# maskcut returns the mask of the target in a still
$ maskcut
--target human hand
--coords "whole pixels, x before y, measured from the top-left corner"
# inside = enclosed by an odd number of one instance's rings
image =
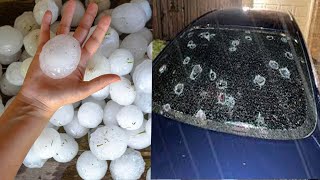
[[[50,24],[52,15],[50,11],[47,11],[43,17],[38,48],[36,53],[28,70],[26,77],[19,93],[15,98],[50,114],[54,113],[61,106],[75,102],[85,98],[97,91],[114,82],[120,80],[119,76],[112,74],[103,75],[90,81],[83,81],[85,71],[87,62],[97,50],[105,35],[110,24],[111,18],[109,17],[102,17],[97,26],[97,27],[91,36],[83,46],[83,44],[86,38],[94,20],[97,14],[98,7],[95,3],[90,3],[82,19],[73,36],[76,40],[77,39],[82,47],[80,62],[76,70],[66,77],[62,79],[53,79],[45,75],[40,68],[39,56],[43,46],[50,38]],[[62,34],[68,34],[70,30],[70,26],[75,8],[75,2],[72,0],[68,4],[57,31],[57,35]]]

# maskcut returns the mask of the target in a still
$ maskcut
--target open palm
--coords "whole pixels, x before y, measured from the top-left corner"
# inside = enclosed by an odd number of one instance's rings
[[[23,84],[18,96],[22,96],[25,101],[44,110],[49,111],[55,111],[61,106],[75,102],[85,98],[113,82],[120,80],[120,79],[117,75],[111,74],[103,75],[90,81],[83,81],[83,77],[85,72],[86,63],[97,50],[107,31],[111,21],[110,17],[103,17],[99,22],[96,29],[87,41],[85,42],[91,26],[97,14],[98,7],[95,3],[90,3],[79,25],[74,33],[73,37],[78,40],[81,46],[82,46],[80,62],[76,70],[68,76],[62,79],[53,79],[45,75],[40,69],[39,56],[43,46],[50,38],[50,24],[52,15],[50,11],[47,11],[44,16],[42,21],[40,37],[37,52],[30,66]],[[70,1],[65,9],[64,13],[57,31],[57,35],[62,34],[68,34],[70,30],[70,26],[75,8],[75,2],[71,0]]]

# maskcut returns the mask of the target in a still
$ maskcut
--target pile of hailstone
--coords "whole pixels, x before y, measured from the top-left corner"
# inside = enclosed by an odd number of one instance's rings
[[[71,23],[73,27],[77,27],[85,11],[85,7],[90,1],[97,2],[99,9],[99,14],[95,21],[94,26],[103,15],[111,15],[112,23],[99,49],[89,62],[85,71],[84,80],[89,81],[101,75],[113,73],[121,76],[121,80],[104,88],[79,102],[63,106],[55,112],[47,126],[35,142],[22,163],[29,168],[41,168],[50,157],[59,162],[64,163],[69,162],[79,154],[79,147],[76,139],[88,135],[90,151],[85,151],[79,156],[76,166],[80,177],[84,179],[102,179],[109,168],[113,179],[139,179],[146,169],[144,160],[139,151],[151,145],[151,105],[152,71],[151,52],[152,46],[151,42],[153,38],[150,30],[145,27],[151,16],[151,9],[147,0],[133,0],[110,10],[110,0],[88,0],[83,4],[77,0],[75,13]],[[0,71],[0,87],[2,94],[13,97],[4,105],[0,98],[0,114],[12,101],[22,85],[30,64],[37,49],[41,23],[44,13],[48,10],[52,11],[51,32],[51,39],[45,46],[40,56],[40,65],[43,72],[54,79],[63,78],[70,74],[79,63],[77,54],[79,49],[71,34],[55,36],[59,21],[57,21],[64,12],[65,5],[59,0],[39,0],[32,11],[25,12],[15,19],[14,27],[7,25],[0,27],[0,67],[7,67],[5,72]],[[65,56],[70,61],[58,63],[54,60]],[[58,47],[53,54],[44,49],[54,46]],[[77,55],[71,56],[61,50],[67,49]],[[90,36],[96,27],[96,26],[90,28]],[[147,174],[147,179],[150,178],[150,168]]]

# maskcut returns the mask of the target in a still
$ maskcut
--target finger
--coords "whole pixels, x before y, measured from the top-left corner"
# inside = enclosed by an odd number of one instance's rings
[[[62,34],[68,34],[70,30],[70,27],[73,17],[76,6],[76,5],[74,0],[69,0],[65,6],[63,10],[63,15],[61,21],[59,25],[56,33],[57,35]]]
[[[111,21],[111,19],[109,16],[105,16],[103,17],[102,17],[98,24],[96,28],[85,44],[82,50],[82,53],[80,62],[80,66],[85,67],[87,62],[97,50],[99,47],[102,41],[103,40],[108,29]]]
[[[39,43],[38,48],[38,52],[40,52],[44,44],[49,40],[50,40],[50,27],[52,15],[51,11],[46,11],[46,12],[43,17],[40,31]]]
[[[115,82],[120,81],[120,77],[118,75],[112,74],[106,74],[93,79],[90,81],[83,81],[83,84],[81,88],[83,94],[87,96],[88,96],[94,93]]]
[[[98,8],[97,4],[93,3],[90,3],[84,15],[81,20],[79,25],[76,30],[74,34],[74,38],[76,38],[80,43],[82,45],[87,36],[90,29],[97,14]]]

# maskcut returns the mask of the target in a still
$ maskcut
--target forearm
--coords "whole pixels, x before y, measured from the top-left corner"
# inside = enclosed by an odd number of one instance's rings
[[[9,179],[13,179],[22,163],[26,155],[34,142],[40,134],[48,122],[53,113],[46,110],[38,107],[33,104],[29,103],[26,99],[18,95],[12,103],[6,110],[0,118],[0,159],[2,163],[0,163],[0,173],[2,178]]]

